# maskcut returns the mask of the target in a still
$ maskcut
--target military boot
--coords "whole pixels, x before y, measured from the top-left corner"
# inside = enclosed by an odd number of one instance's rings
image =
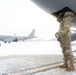
[[[72,62],[68,68],[66,68],[66,71],[74,71],[75,69],[74,64]]]
[[[68,62],[66,62],[68,61],[64,62],[64,64],[59,66],[61,68],[68,68]]]

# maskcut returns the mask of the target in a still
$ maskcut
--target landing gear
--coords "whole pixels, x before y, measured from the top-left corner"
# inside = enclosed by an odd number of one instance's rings
[[[10,40],[9,43],[11,42]]]
[[[7,41],[4,41],[5,44]]]

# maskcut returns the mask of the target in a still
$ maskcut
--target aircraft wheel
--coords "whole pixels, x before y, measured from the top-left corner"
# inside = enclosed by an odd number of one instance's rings
[[[5,44],[7,41],[4,41]]]
[[[10,40],[9,43],[11,42]]]

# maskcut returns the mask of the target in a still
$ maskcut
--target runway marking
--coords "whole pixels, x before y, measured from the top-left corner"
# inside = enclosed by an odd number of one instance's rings
[[[64,63],[62,62],[58,62],[56,63],[43,66],[30,69],[26,70],[25,71],[12,74],[13,75],[26,75],[31,74],[31,75],[35,73],[41,72],[46,70],[55,68],[61,65],[62,64]],[[76,59],[75,58],[74,63],[76,63]]]

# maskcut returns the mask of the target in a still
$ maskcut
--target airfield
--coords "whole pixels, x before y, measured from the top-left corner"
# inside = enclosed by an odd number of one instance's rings
[[[0,75],[76,75],[76,70],[74,71],[68,72],[64,69],[60,69],[58,66],[63,63],[62,60],[62,55],[28,55],[22,56],[24,55],[20,56],[22,55],[18,56],[20,55],[16,56],[8,56],[0,58]],[[75,66],[76,69],[76,63],[74,64]]]
[[[25,42],[19,41],[21,42],[17,42],[5,43],[1,42],[0,51],[0,56],[4,56],[13,55],[51,55],[49,54],[54,55],[52,54],[58,55],[62,55],[62,50],[61,50],[59,42],[50,40],[44,40],[40,39],[42,40],[38,40],[32,39],[34,40],[26,40]],[[72,43],[72,51],[76,50],[76,41],[75,41],[73,42]],[[76,55],[75,51],[73,54]]]
[[[10,43],[3,44],[5,43],[1,43],[0,52],[0,75],[76,75],[76,70],[71,72],[68,72],[64,69],[60,69],[58,66],[63,63],[63,58],[62,54],[61,49],[58,42],[56,42],[49,40],[27,40],[29,41],[21,42],[12,43],[8,44]],[[73,45],[72,47],[73,51],[75,48],[75,46],[76,42],[73,42],[72,45]],[[76,59],[76,53],[75,52],[73,53],[75,58]],[[76,67],[76,63],[74,64]],[[75,59],[75,63],[76,61]]]
[[[26,40],[24,43],[23,41],[17,42],[6,43],[0,42],[1,43],[0,50],[0,75],[76,75],[76,70],[71,72],[68,72],[64,69],[60,69],[58,66],[63,63],[63,60],[62,51],[60,47],[59,42],[55,41],[51,41],[51,38],[52,40],[54,36],[55,38],[55,33],[57,32],[59,27],[59,23],[57,22],[56,18],[49,14],[45,12],[34,4],[32,1],[33,0],[0,0],[0,10],[1,8],[0,15],[0,35],[10,35],[17,34],[15,35],[27,36],[29,32],[30,34],[31,29],[36,29],[36,33],[37,39],[33,40]],[[60,10],[61,9],[60,5],[62,6],[67,5],[72,5],[72,4],[76,5],[75,2],[76,4],[75,0],[72,1],[74,2],[70,3],[64,3],[68,1],[64,0],[61,5],[58,1],[57,7],[58,5]],[[76,41],[72,42],[72,51],[75,51],[76,49]],[[75,61],[76,62],[76,52],[74,52]],[[50,0],[45,0],[44,2],[46,3],[45,1],[52,1]],[[76,69],[76,63],[75,64],[74,63]],[[39,0],[37,1],[41,1],[43,0]],[[48,11],[49,11],[48,7],[47,10]],[[46,6],[45,3],[44,6]],[[50,40],[47,40],[48,38]],[[45,38],[46,40],[44,40]],[[49,4],[50,6],[50,3]],[[56,6],[56,3],[55,4]],[[50,13],[51,15],[51,12]]]

